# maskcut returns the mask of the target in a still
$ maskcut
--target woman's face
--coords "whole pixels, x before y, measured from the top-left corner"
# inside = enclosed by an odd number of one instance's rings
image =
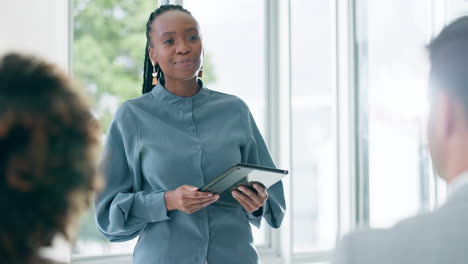
[[[158,63],[162,70],[166,80],[189,80],[196,77],[202,64],[203,56],[202,52],[203,48],[202,42],[199,33],[199,27],[197,21],[190,15],[180,11],[169,11],[158,16],[152,23],[150,35],[151,36],[149,48],[148,49],[150,58],[155,64]]]

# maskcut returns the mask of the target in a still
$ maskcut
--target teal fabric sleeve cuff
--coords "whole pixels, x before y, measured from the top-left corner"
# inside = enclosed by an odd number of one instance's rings
[[[142,219],[147,222],[157,222],[166,220],[170,219],[169,215],[166,208],[165,199],[165,192],[139,192],[135,194],[133,205],[131,206],[130,216]]]

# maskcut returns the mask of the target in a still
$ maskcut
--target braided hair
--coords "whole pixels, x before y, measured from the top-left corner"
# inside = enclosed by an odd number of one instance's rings
[[[160,15],[169,11],[177,10],[185,13],[191,15],[190,12],[179,5],[162,5],[150,14],[146,27],[146,35],[147,41],[145,49],[145,56],[143,76],[143,80],[142,93],[144,94],[151,91],[153,88],[152,82],[152,78],[153,66],[149,57],[148,49],[150,45],[150,38],[151,26],[154,20]],[[158,63],[154,67],[155,67],[157,78],[164,77],[164,75]]]

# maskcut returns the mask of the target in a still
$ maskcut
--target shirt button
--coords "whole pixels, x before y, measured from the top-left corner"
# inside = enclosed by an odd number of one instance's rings
[[[188,105],[191,103],[189,101],[185,101],[185,105],[189,106]]]
[[[194,127],[192,126],[191,125],[188,129],[190,130],[188,131],[194,131]]]
[[[193,151],[198,151],[200,148],[200,146],[196,145],[197,146],[193,146]]]

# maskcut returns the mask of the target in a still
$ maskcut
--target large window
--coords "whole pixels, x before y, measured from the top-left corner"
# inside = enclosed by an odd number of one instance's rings
[[[157,1],[139,0],[129,1],[125,0],[103,1],[73,0],[73,13],[74,36],[73,51],[73,72],[75,77],[82,82],[93,101],[93,110],[99,119],[104,137],[113,115],[120,103],[128,99],[141,95],[142,71],[146,41],[145,28],[149,13],[157,7]],[[100,233],[97,229],[94,218],[94,212],[91,208],[83,217],[79,232],[79,237],[73,248],[72,254],[77,257],[114,254],[132,253],[136,240],[123,243],[109,243]]]
[[[385,2],[369,0],[315,0],[172,0],[162,2],[181,3],[193,14],[200,24],[204,46],[204,83],[209,89],[236,95],[247,103],[270,147],[288,142],[286,147],[274,149],[273,153],[286,160],[291,173],[285,181],[286,200],[290,204],[282,228],[291,232],[274,232],[264,222],[260,230],[253,227],[254,239],[264,263],[327,263],[337,240],[346,231],[362,225],[373,227],[388,227],[405,217],[433,208],[445,198],[445,186],[432,172],[425,131],[427,108],[426,94],[428,65],[424,46],[445,22],[466,12],[468,5],[464,0],[398,0]],[[101,121],[103,137],[120,102],[140,95],[143,58],[146,39],[144,31],[149,12],[157,8],[157,1],[141,0],[122,0],[104,1],[74,0],[74,32],[73,65],[75,76],[81,80],[94,100],[93,109]],[[133,251],[135,240],[128,243],[108,243],[97,230],[92,209],[83,219],[78,240],[73,249],[74,257],[106,255],[103,260],[115,261],[107,255],[128,255],[122,263],[129,263],[128,254]],[[280,118],[271,114],[271,109],[283,119],[284,123],[276,124]],[[277,76],[282,85],[271,85]],[[276,262],[268,260],[264,256],[276,257]],[[271,62],[280,62],[277,68]],[[276,36],[279,43],[272,43]]]
[[[432,0],[378,2],[357,0],[357,12],[358,78],[360,113],[360,142],[366,166],[361,167],[361,175],[367,179],[368,186],[361,191],[368,193],[365,218],[361,220],[369,223],[371,227],[389,227],[401,219],[415,214],[430,207],[432,173],[425,132],[425,121],[427,113],[427,98],[426,91],[429,67],[425,47],[431,37],[432,30],[431,15]]]
[[[301,0],[291,0],[291,97],[292,121],[292,183],[293,193],[292,197],[293,209],[292,213],[293,247],[293,253],[306,253],[331,250],[335,244],[337,225],[337,173],[336,132],[335,120],[336,96],[334,84],[334,49],[333,36],[335,32],[333,25],[334,15],[332,2],[325,0],[315,1]]]

